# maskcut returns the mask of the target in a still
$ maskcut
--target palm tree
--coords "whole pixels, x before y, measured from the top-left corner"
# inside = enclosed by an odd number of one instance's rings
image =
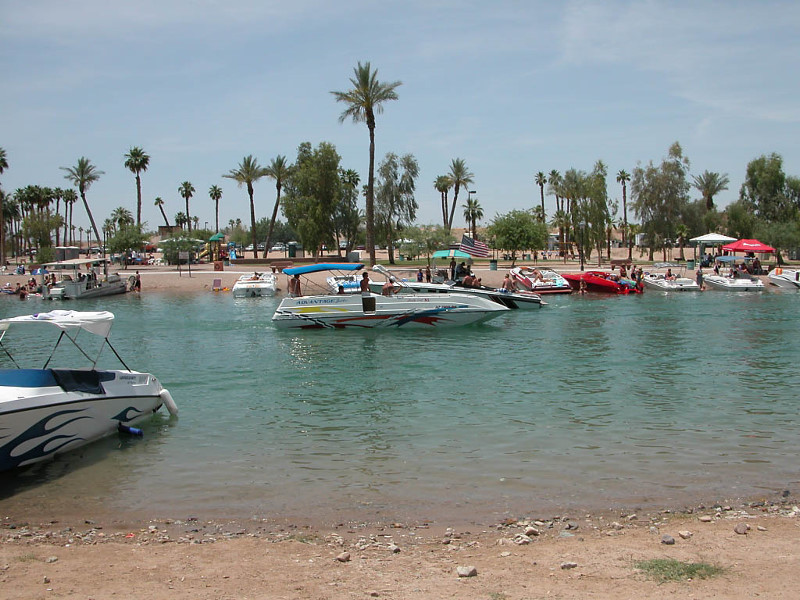
[[[166,228],[169,228],[170,226],[167,216],[163,208],[164,202],[161,197],[155,197],[154,205],[158,207],[165,221]]]
[[[377,69],[373,72],[369,61],[363,64],[359,61],[358,66],[354,68],[354,76],[350,80],[353,88],[345,92],[331,92],[339,102],[345,102],[348,106],[338,119],[341,124],[350,117],[354,123],[365,122],[369,132],[369,164],[366,203],[366,244],[370,254],[370,266],[376,265],[374,237],[374,207],[375,113],[383,113],[383,103],[398,98],[395,90],[403,83],[399,81],[388,83],[382,83],[377,80]]]
[[[3,202],[0,200],[0,264],[5,265],[5,219],[3,209]],[[0,147],[0,174],[3,174],[8,167],[6,152],[4,148]]]
[[[68,238],[67,234],[70,233],[69,240],[70,244],[74,243],[74,236],[72,222],[74,204],[77,200],[77,193],[72,189],[63,190],[63,194],[62,198],[65,204],[65,221],[64,238],[66,243]]]
[[[276,198],[264,249],[264,258],[266,258],[270,248],[271,238],[276,220],[280,201],[282,187],[290,173],[290,167],[286,162],[286,158],[279,154],[266,169],[266,175],[276,181]]]
[[[254,201],[254,191],[253,186],[254,182],[267,174],[267,169],[259,165],[257,161],[252,155],[247,155],[239,165],[237,169],[230,170],[228,174],[224,174],[223,177],[232,179],[236,181],[239,187],[246,183],[250,204],[251,226],[252,239],[254,258],[257,258],[257,240],[256,221]]]
[[[446,229],[447,227],[449,211],[448,195],[449,191],[452,186],[452,182],[447,175],[440,175],[435,179],[434,184],[435,189],[440,193],[443,223],[443,227]]]
[[[179,194],[185,199],[186,213],[185,215],[188,226],[188,232],[191,233],[191,219],[189,209],[189,199],[194,195],[195,189],[189,181],[184,181],[178,189]]]
[[[457,205],[458,195],[461,187],[466,188],[473,183],[473,179],[474,175],[469,171],[463,159],[457,158],[452,160],[450,170],[448,176],[454,188],[454,194],[447,225],[448,233],[452,227],[453,217]]]
[[[694,186],[697,190],[701,192],[702,196],[705,201],[707,210],[710,211],[714,209],[714,205],[713,198],[720,192],[728,189],[729,179],[727,174],[721,174],[714,172],[710,172],[706,170],[701,176],[693,176]]]
[[[623,201],[623,244],[627,246],[628,250],[628,259],[632,260],[632,247],[629,242],[628,235],[627,208],[627,184],[630,180],[630,175],[623,169],[618,172],[616,176],[616,181],[622,185]]]
[[[146,171],[149,165],[150,156],[146,154],[142,148],[133,146],[125,156],[125,167],[135,174],[137,191],[136,225],[141,227],[141,214],[142,204],[141,185],[140,172]]]
[[[222,197],[223,193],[221,188],[216,185],[212,185],[209,189],[209,195],[211,199],[215,202],[215,232],[218,233],[219,231],[219,202]]]
[[[86,192],[90,187],[93,182],[97,181],[104,172],[97,169],[95,165],[92,165],[89,159],[85,157],[80,157],[75,167],[59,167],[67,173],[64,178],[71,181],[78,189],[94,233],[99,244],[101,238],[86,198]]]
[[[122,230],[125,227],[133,224],[134,222],[133,216],[129,210],[123,207],[118,207],[112,211],[111,220],[114,231]]]
[[[177,226],[183,229],[187,222],[187,216],[181,211],[175,214],[174,220]]]
[[[470,198],[466,202],[463,213],[465,219],[470,225],[473,239],[477,239],[476,234],[476,222],[482,219],[484,215],[483,210],[477,198]]]
[[[540,187],[541,205],[541,218],[542,222],[546,222],[546,216],[544,198],[544,187],[547,182],[547,179],[544,173],[540,171],[535,176],[535,183]]]

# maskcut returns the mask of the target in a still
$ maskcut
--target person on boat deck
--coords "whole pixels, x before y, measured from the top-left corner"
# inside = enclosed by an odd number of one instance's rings
[[[339,295],[343,295],[345,294],[345,290],[343,285],[340,284],[338,287],[338,291],[337,294]]]
[[[423,280],[424,275],[422,270],[421,267],[418,271],[417,276],[417,282],[422,282]]]
[[[449,265],[450,273],[450,279],[455,281],[456,277],[456,263],[455,258],[451,258],[451,261]]]
[[[399,286],[396,286],[396,280],[394,276],[390,276],[388,280],[384,284],[382,287],[382,296],[391,296],[395,294],[399,291]]]
[[[474,278],[472,274],[471,273],[467,273],[463,278],[461,284],[466,287],[469,287],[473,286],[474,282]]]
[[[431,265],[427,265],[425,271],[425,279],[426,283],[431,283],[432,277],[430,266]]]
[[[623,278],[627,278],[627,274],[626,267],[623,263],[621,266],[620,264],[620,277]]]
[[[674,274],[672,273],[671,268],[668,268],[665,277],[666,280],[674,280],[675,278]]]
[[[289,289],[288,289],[290,297],[302,297],[299,274],[295,274],[292,279],[289,280]]]
[[[366,271],[362,274],[362,278],[360,282],[360,290],[363,295],[370,295],[369,280],[369,275]]]
[[[516,291],[516,287],[515,282],[511,279],[509,274],[507,273],[504,278],[502,286],[503,291],[512,292]]]

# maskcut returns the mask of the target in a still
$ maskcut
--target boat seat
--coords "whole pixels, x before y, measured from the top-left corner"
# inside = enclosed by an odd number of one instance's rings
[[[4,369],[0,371],[0,386],[7,387],[23,387],[27,388],[46,387],[52,387],[58,385],[50,369]]]
[[[104,394],[105,392],[100,381],[107,381],[115,378],[113,373],[90,370],[58,369],[52,369],[53,376],[61,388],[66,391],[77,391],[95,394]]]

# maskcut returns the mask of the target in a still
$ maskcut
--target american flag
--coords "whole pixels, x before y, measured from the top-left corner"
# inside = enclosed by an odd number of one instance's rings
[[[486,244],[464,234],[461,241],[459,249],[460,250],[476,257],[485,258],[489,256],[489,249]]]

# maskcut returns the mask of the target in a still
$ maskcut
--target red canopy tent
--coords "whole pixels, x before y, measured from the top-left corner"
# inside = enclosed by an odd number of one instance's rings
[[[775,249],[755,239],[741,239],[723,246],[723,250],[735,252],[770,253],[774,253]]]

